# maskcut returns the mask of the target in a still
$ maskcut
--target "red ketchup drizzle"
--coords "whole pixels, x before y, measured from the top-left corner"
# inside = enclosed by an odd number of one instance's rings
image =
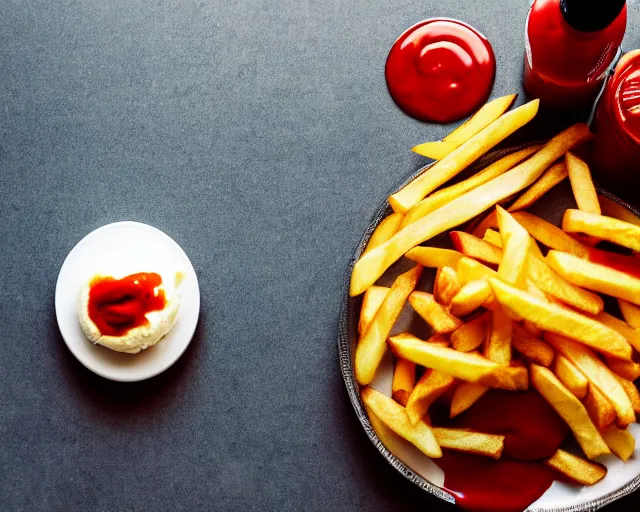
[[[495,390],[488,393],[471,409],[454,422],[456,427],[480,432],[505,435],[505,447],[501,460],[449,451],[445,451],[442,459],[433,459],[445,472],[444,488],[456,497],[456,503],[463,509],[482,512],[521,512],[538,499],[551,485],[558,475],[538,461],[553,455],[568,435],[568,427],[552,408],[536,392],[514,393]]]
[[[117,280],[112,277],[99,277],[93,280],[90,285],[88,308],[89,317],[98,328],[102,335],[117,336],[123,336],[130,330],[148,323],[146,316],[148,312],[161,310],[166,306],[165,290],[154,290],[163,283],[161,276],[156,273],[136,273]]]
[[[459,120],[470,114],[488,99],[495,76],[495,57],[489,41],[471,26],[453,19],[431,19],[420,22],[404,32],[392,47],[387,59],[385,73],[388,89],[394,101],[406,114],[421,120],[445,123]]]
[[[599,264],[625,273],[636,278],[640,278],[640,259],[630,256],[610,252],[593,248],[589,250],[588,259],[593,263]]]

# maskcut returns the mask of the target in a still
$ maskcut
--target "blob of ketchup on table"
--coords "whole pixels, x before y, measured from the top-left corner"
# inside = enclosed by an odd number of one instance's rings
[[[489,41],[479,32],[463,22],[451,19],[440,18],[423,21],[406,30],[395,43],[389,53],[386,64],[385,75],[389,92],[395,102],[405,113],[420,120],[447,123],[462,119],[474,111],[489,98],[495,75],[495,57]]]
[[[102,335],[115,336],[123,336],[132,329],[147,324],[146,313],[162,310],[166,304],[165,290],[158,289],[162,284],[162,277],[156,273],[137,273],[118,279],[100,276],[92,280],[90,284],[88,307],[89,317],[97,327]]]
[[[626,29],[627,13],[625,0],[536,0],[531,7],[526,24],[524,71],[524,88],[529,96],[540,99],[542,106],[559,109],[577,109],[591,106],[602,86],[607,70],[616,57]]]
[[[558,476],[554,471],[544,465],[541,461],[554,455],[568,435],[569,430],[566,424],[543,398],[534,391],[520,393],[492,390],[483,396],[474,407],[454,421],[455,428],[467,428],[477,432],[504,435],[506,439],[503,454],[499,460],[445,450],[442,458],[433,461],[443,469],[445,475],[444,488],[456,497],[456,504],[463,509],[476,512],[521,512],[543,495]]]

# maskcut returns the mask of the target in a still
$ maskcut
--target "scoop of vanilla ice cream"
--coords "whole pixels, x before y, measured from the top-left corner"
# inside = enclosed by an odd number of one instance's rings
[[[77,309],[79,323],[84,333],[92,343],[101,345],[114,351],[135,354],[156,344],[170,331],[177,321],[180,305],[179,287],[184,275],[181,271],[171,274],[157,272],[162,278],[161,288],[165,293],[166,304],[162,310],[152,311],[146,314],[147,324],[130,329],[124,336],[103,335],[89,316],[89,295],[92,281],[97,277],[103,276],[104,274],[93,275],[85,282],[80,291]],[[115,274],[106,274],[119,280],[120,279],[135,272]]]

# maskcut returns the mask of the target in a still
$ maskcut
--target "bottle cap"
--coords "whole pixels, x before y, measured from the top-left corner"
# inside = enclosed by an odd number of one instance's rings
[[[625,5],[626,0],[560,0],[560,5],[561,11],[567,23],[576,30],[589,32],[602,30],[611,24],[620,13]]]

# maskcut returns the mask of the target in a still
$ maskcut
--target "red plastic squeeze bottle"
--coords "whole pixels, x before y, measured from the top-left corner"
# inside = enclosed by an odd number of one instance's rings
[[[536,0],[532,6],[527,20],[524,71],[524,86],[528,95],[540,99],[543,106],[562,109],[576,109],[586,107],[593,103],[602,85],[607,69],[615,58],[626,29],[627,12],[625,0]]]
[[[614,75],[607,84],[599,101],[592,129],[596,136],[593,142],[592,163],[600,181],[614,188],[623,195],[623,188],[629,193],[635,193],[640,182],[640,50],[635,50],[624,55],[617,64]]]

